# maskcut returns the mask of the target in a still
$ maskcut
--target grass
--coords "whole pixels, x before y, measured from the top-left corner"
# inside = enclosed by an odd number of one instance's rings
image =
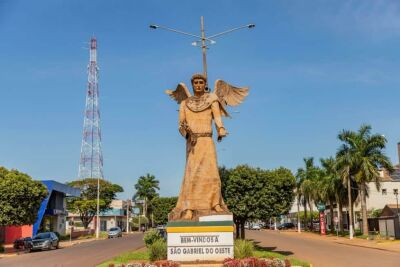
[[[290,261],[291,265],[295,266],[310,267],[310,264],[306,262],[293,258],[288,258],[288,257],[284,255],[279,253],[266,250],[259,247],[256,247],[256,249],[254,252],[254,256],[258,257],[259,258],[276,258],[283,259],[281,260],[287,259]]]
[[[99,265],[96,266],[99,267],[108,267],[110,263],[111,264],[125,264],[135,260],[142,261],[148,261],[149,259],[149,253],[147,249],[144,248],[137,250],[123,253]]]
[[[98,267],[107,267],[111,264],[126,264],[132,261],[149,261],[149,251],[145,248],[133,251],[126,252],[107,261],[97,266]],[[276,252],[272,252],[259,247],[255,247],[254,256],[261,258],[278,258],[283,260],[285,259],[289,259],[290,263],[294,266],[310,267],[310,264],[306,262],[293,258],[289,258],[282,254]]]

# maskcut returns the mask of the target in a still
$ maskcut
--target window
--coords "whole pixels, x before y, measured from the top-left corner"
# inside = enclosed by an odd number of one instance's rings
[[[387,195],[387,189],[382,189],[382,195]]]
[[[398,195],[398,189],[393,189],[393,191],[394,195]]]

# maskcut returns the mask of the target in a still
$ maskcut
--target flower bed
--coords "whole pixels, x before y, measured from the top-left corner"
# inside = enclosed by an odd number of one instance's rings
[[[181,266],[177,263],[172,261],[163,260],[165,261],[159,261],[152,263],[138,263],[120,264],[109,264],[108,267],[177,267]]]
[[[288,259],[283,260],[276,258],[267,258],[269,259],[264,258],[250,257],[251,258],[239,259],[225,259],[223,263],[223,267],[292,267]]]

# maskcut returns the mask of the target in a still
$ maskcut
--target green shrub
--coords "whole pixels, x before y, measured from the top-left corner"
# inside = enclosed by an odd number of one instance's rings
[[[159,239],[157,240],[149,246],[149,259],[152,261],[163,260],[167,259],[167,246],[166,242],[163,239]]]
[[[147,248],[148,248],[156,241],[162,239],[162,237],[158,231],[154,229],[149,230],[151,231],[146,232],[143,239]]]
[[[100,231],[99,234],[99,238],[107,238],[108,237],[108,233],[105,231]],[[95,237],[95,234],[94,235]]]
[[[237,239],[236,241],[235,239],[234,250],[234,257],[237,258],[241,259],[245,258],[252,257],[254,253],[254,246],[253,242],[250,241]]]

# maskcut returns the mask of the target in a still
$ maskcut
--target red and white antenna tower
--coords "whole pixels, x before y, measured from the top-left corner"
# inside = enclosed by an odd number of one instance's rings
[[[104,178],[103,173],[103,159],[101,143],[100,113],[99,106],[98,72],[99,70],[97,63],[97,43],[96,38],[92,37],[90,43],[90,61],[88,67],[88,85],[87,89],[85,110],[84,117],[83,133],[78,177],[79,179],[90,178]]]

